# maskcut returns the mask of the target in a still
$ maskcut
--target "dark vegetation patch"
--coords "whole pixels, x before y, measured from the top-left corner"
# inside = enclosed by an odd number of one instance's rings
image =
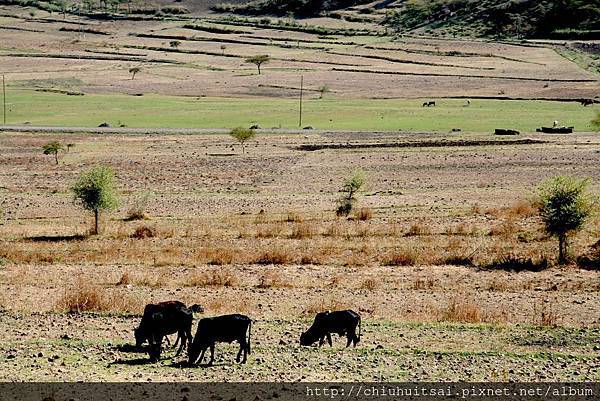
[[[507,255],[491,262],[489,264],[482,267],[485,270],[500,270],[516,272],[530,271],[533,272],[539,272],[548,268],[549,264],[548,260],[545,257],[535,260],[531,258],[516,256],[518,255]]]
[[[186,64],[175,60],[157,59],[147,59],[141,56],[139,57],[127,56],[129,57],[112,56],[108,55],[104,56],[98,55],[93,56],[87,55],[70,54],[28,53],[1,53],[0,56],[5,57],[44,58],[72,59],[77,60],[85,59],[83,60],[115,61],[113,60],[124,61],[144,62],[153,63],[176,64]]]
[[[41,30],[37,30],[33,29],[16,27],[0,26],[0,29],[9,30],[22,31],[29,32],[42,33],[45,31]]]
[[[483,53],[465,52],[453,50],[449,51],[433,50],[418,49],[398,48],[394,48],[370,45],[368,45],[363,48],[377,50],[400,51],[412,54],[417,54],[437,56],[448,57],[477,57],[496,58],[523,63],[541,65],[545,65],[545,64],[529,61],[488,53]]]
[[[506,76],[482,75],[453,74],[431,73],[417,73],[393,71],[375,70],[355,69],[333,68],[333,71],[347,72],[366,73],[374,74],[395,75],[429,76],[454,77],[468,78],[487,79],[514,80],[550,82],[597,82],[597,80],[591,79],[553,79],[545,78],[523,77]]]
[[[518,145],[541,144],[546,141],[530,139],[520,139],[518,140],[432,140],[408,142],[392,142],[370,143],[336,143],[314,144],[304,144],[296,147],[297,150],[308,151],[314,151],[328,149],[358,149],[381,148],[415,148],[438,147],[458,147],[481,146],[508,145]]]
[[[69,32],[86,33],[90,34],[103,35],[108,36],[113,34],[111,33],[97,30],[90,28],[82,28],[80,29],[76,28],[62,27],[58,30],[60,31]]]
[[[558,327],[552,330],[542,329],[529,329],[522,333],[518,333],[511,336],[509,340],[510,342],[520,346],[556,347],[580,346],[583,344],[593,344],[600,336],[600,329],[596,328],[585,329],[564,327]]]
[[[145,50],[164,52],[180,53],[185,54],[196,54],[235,58],[246,59],[251,56],[211,51],[185,49],[162,47],[131,45],[126,45],[123,47]],[[356,66],[356,64],[343,63],[313,60],[308,60],[292,58],[281,58],[271,57],[271,60],[276,60],[288,62],[292,62],[309,63],[330,65],[351,66]]]
[[[289,44],[285,44],[265,42],[255,42],[241,39],[221,38],[217,38],[213,37],[209,38],[199,37],[191,37],[180,35],[169,35],[149,34],[141,33],[137,34],[133,32],[128,35],[137,37],[150,38],[172,40],[184,41],[207,42],[228,43],[237,44],[241,44],[263,46],[274,46],[284,48],[298,48],[316,50],[324,50],[328,49],[327,47],[307,46],[301,46]]]
[[[446,64],[427,62],[418,61],[407,59],[401,59],[392,57],[377,55],[351,54],[341,52],[329,51],[330,54],[347,56],[363,58],[371,59],[382,60],[395,63],[423,65],[441,67],[450,67],[470,69],[481,70],[493,70],[493,67],[475,67],[452,64]]]
[[[422,0],[418,1],[403,2],[402,7],[388,14],[384,23],[399,32],[404,32],[426,26],[433,28],[460,28],[481,36],[547,38],[553,35],[560,35],[562,39],[568,38],[571,29],[577,30],[580,36],[583,31],[590,32],[600,29],[600,4],[594,0],[529,0],[502,2],[495,0]]]
[[[293,20],[277,20],[273,21],[267,17],[259,20],[242,18],[229,17],[218,20],[214,20],[215,23],[237,26],[245,26],[266,29],[271,29],[285,31],[291,31],[307,33],[311,34],[324,35],[355,36],[384,36],[384,33],[366,29],[329,28],[313,25],[302,25]]]
[[[275,0],[254,0],[244,4],[230,4],[224,3],[216,5],[212,9],[218,12],[224,12],[258,16],[265,15],[284,16],[289,15],[293,15],[297,17],[312,17],[320,15],[322,12],[342,9],[371,2],[371,0]]]
[[[184,24],[182,27],[186,29],[200,31],[217,34],[245,34],[250,33],[247,31],[230,29],[217,27],[217,26],[200,25],[192,24]]]

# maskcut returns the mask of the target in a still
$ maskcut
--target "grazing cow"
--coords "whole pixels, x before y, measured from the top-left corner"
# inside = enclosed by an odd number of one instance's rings
[[[237,340],[240,346],[236,359],[239,363],[243,351],[243,359],[241,363],[246,363],[247,359],[247,355],[251,353],[250,341],[251,337],[251,328],[252,322],[250,318],[244,315],[238,314],[232,314],[208,318],[204,318],[199,321],[196,333],[192,343],[188,350],[188,360],[190,365],[202,362],[206,349],[210,347],[211,356],[210,357],[209,365],[213,365],[214,359],[215,343],[220,342],[225,342],[230,343]]]
[[[423,107],[427,107],[436,106],[436,105],[435,101],[427,101],[429,102],[424,102],[422,106]]]
[[[176,301],[167,301],[154,304],[149,304],[145,307],[143,316],[139,326],[135,330],[136,346],[139,347],[147,340],[149,344],[148,352],[151,360],[158,360],[160,357],[162,341],[167,335],[177,333],[178,335],[175,346],[180,343],[177,356],[192,340],[191,330],[193,318],[193,312],[203,312],[202,306],[194,305],[189,309],[182,302]]]
[[[592,105],[596,102],[592,99],[581,99],[580,102],[584,107],[590,105]]]
[[[319,340],[319,347],[322,346],[326,338],[330,346],[332,345],[331,333],[337,333],[340,337],[346,334],[347,340],[346,347],[349,347],[352,342],[354,346],[360,341],[361,333],[361,318],[359,314],[351,310],[346,310],[342,311],[332,311],[322,312],[317,314],[311,327],[305,332],[301,334],[300,340],[300,344],[304,346],[309,346]],[[358,335],[355,333],[358,325]]]

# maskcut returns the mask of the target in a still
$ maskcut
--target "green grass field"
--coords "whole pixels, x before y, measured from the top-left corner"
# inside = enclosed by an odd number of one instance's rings
[[[7,95],[7,124],[22,124],[29,123],[34,125],[95,127],[104,122],[117,126],[159,128],[228,128],[258,124],[264,128],[278,127],[298,128],[298,99],[264,98],[241,99],[223,98],[204,98],[151,95],[138,96],[122,95],[100,95],[70,96],[58,93],[39,92],[23,89],[9,89]],[[542,125],[551,125],[556,119],[561,125],[574,126],[577,131],[591,131],[591,122],[598,107],[585,107],[573,102],[476,100],[467,108],[463,99],[437,99],[437,107],[422,107],[421,99],[378,100],[360,99],[354,100],[329,98],[317,99],[313,96],[304,101],[303,126],[311,125],[316,129],[331,129],[338,130],[433,131],[446,132],[456,127],[468,132],[489,132],[496,128],[509,128],[529,132]]]

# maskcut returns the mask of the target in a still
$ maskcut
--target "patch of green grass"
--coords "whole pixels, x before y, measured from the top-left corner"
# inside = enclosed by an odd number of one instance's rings
[[[258,124],[264,128],[298,128],[298,99],[277,98],[204,98],[156,95],[152,94],[141,96],[91,94],[83,96],[76,96],[20,89],[12,89],[7,92],[8,113],[7,124],[23,124],[27,122],[35,125],[95,127],[105,121],[116,127],[122,123],[128,127],[167,128],[229,128]],[[437,107],[422,107],[423,99],[397,99],[383,100],[361,99],[317,99],[316,97],[305,99],[303,111],[303,126],[310,125],[317,129],[350,130],[420,131],[447,132],[454,128],[469,132],[493,132],[494,128],[507,128],[530,132],[542,125],[549,125],[557,119],[561,125],[575,126],[576,131],[590,131],[595,112],[594,108],[585,108],[574,102],[477,100],[473,100],[471,106],[465,107],[466,101],[461,99],[437,99]]]

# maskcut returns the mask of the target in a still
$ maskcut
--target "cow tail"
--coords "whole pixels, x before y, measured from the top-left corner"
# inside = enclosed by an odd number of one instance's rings
[[[248,332],[247,347],[247,353],[250,354],[251,354],[251,333],[252,321],[250,320],[248,328]]]
[[[360,341],[361,337],[361,322],[362,320],[360,316],[359,317],[358,327],[359,329],[358,338],[358,342]]]

